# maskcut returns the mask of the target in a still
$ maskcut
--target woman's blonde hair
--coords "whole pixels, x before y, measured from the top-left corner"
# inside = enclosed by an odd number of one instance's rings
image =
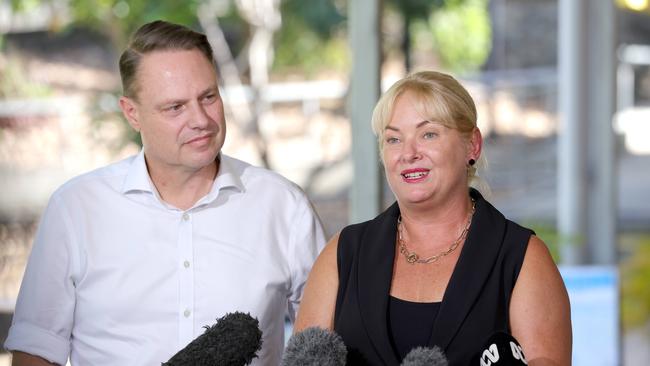
[[[391,120],[397,99],[407,92],[415,97],[414,107],[417,113],[427,120],[439,123],[445,126],[459,131],[465,138],[469,138],[474,129],[477,128],[477,113],[475,103],[466,89],[454,78],[448,74],[432,71],[421,71],[409,75],[393,84],[380,98],[374,109],[372,117],[372,128],[378,140],[379,149],[383,149],[385,129]],[[477,164],[468,167],[468,181],[469,185],[481,190],[489,190],[486,183],[477,176],[477,167],[487,165],[483,153]]]

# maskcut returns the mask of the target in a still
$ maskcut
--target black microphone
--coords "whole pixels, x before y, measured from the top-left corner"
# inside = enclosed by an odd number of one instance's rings
[[[413,349],[406,355],[401,364],[401,366],[448,366],[448,361],[443,352],[439,347],[435,346],[433,348],[421,347],[417,347]]]
[[[289,340],[282,357],[281,366],[342,366],[346,365],[347,350],[343,341],[339,335],[333,332],[317,327],[310,327],[292,335]]]
[[[495,365],[499,366],[504,365],[515,365],[519,366],[528,364],[526,360],[522,349],[516,339],[509,334],[504,332],[497,332],[488,338],[488,340],[476,355],[477,363],[480,361],[480,366],[488,366]]]
[[[258,320],[246,313],[234,312],[219,318],[214,326],[205,326],[205,332],[199,336],[178,352],[162,366],[210,366],[214,365],[225,366],[241,366],[249,364],[261,348],[262,342],[262,333],[259,327]]]

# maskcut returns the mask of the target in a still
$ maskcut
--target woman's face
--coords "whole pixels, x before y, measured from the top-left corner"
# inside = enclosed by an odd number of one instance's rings
[[[437,122],[428,120],[416,111],[415,104],[417,100],[413,94],[406,92],[396,100],[390,122],[385,128],[382,155],[387,179],[391,189],[400,203],[409,204],[431,201],[435,202],[453,192],[460,190],[467,193],[467,162],[471,154],[470,143],[456,129],[448,128]]]

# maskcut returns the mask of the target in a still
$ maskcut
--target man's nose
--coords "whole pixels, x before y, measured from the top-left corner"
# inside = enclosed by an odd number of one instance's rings
[[[193,112],[191,118],[188,124],[191,128],[195,128],[202,129],[207,127],[210,123],[211,119],[207,112],[206,108],[202,104],[198,103],[192,107]]]

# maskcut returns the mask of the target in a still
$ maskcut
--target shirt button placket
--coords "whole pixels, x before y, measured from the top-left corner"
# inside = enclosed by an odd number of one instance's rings
[[[194,271],[190,270],[191,264],[193,257],[193,232],[192,228],[193,222],[193,215],[189,212],[184,212],[180,215],[178,243],[178,256],[180,265],[179,270],[180,281],[179,296],[179,316],[180,320],[179,335],[179,344],[188,344],[194,337]]]

